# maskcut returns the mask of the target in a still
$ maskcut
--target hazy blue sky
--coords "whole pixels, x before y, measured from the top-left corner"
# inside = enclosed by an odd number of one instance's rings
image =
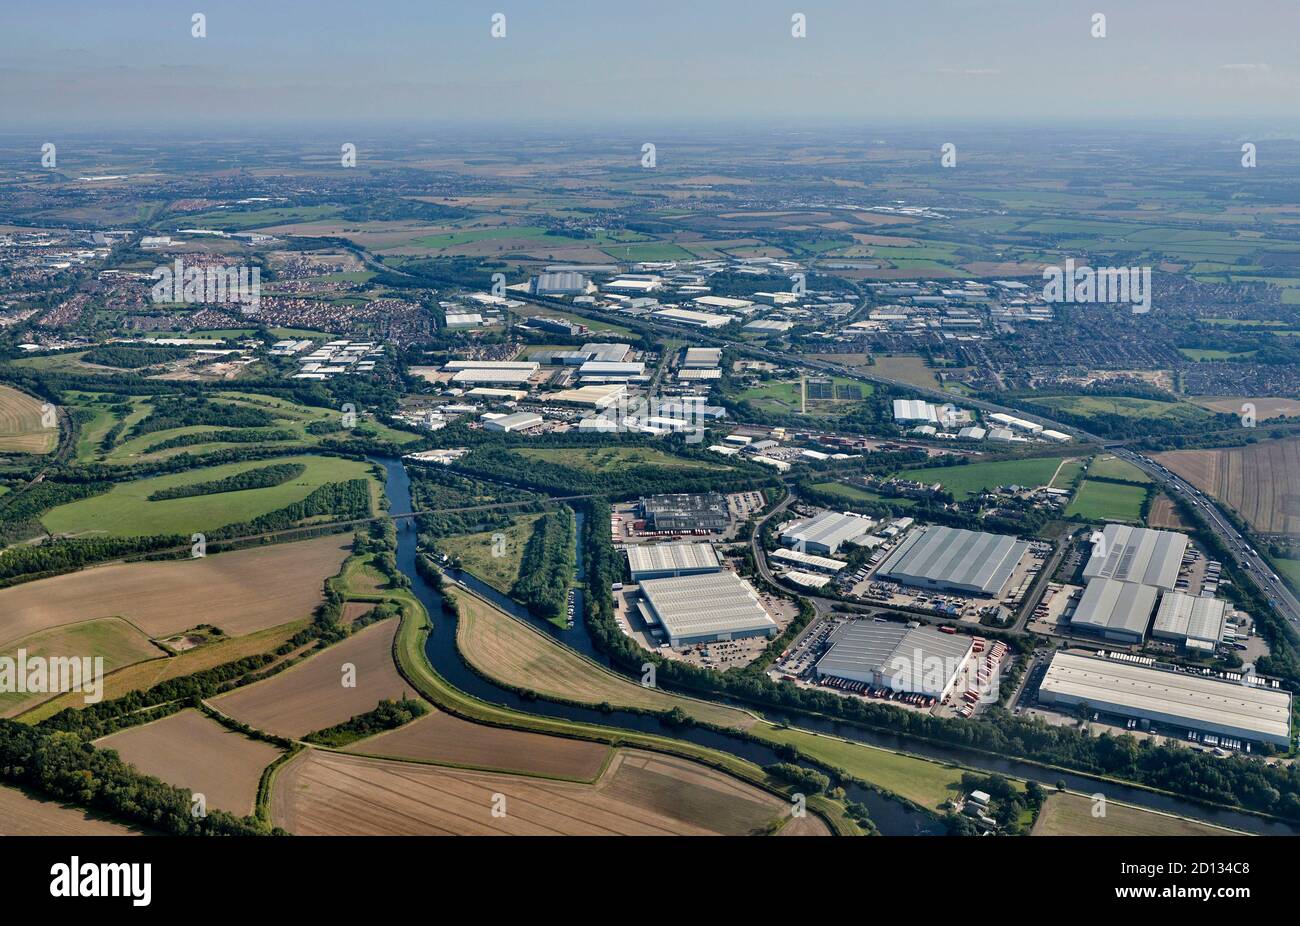
[[[509,126],[523,121],[651,123],[745,120],[779,124],[815,120],[1103,120],[1225,118],[1259,131],[1292,131],[1300,121],[1300,3],[1295,0],[749,0],[457,0],[50,0],[40,3],[0,2],[0,132],[48,127],[95,130],[114,124],[168,129],[221,124],[487,121]],[[499,10],[507,15],[507,38],[490,38],[490,16]],[[190,14],[206,13],[208,37],[190,37]],[[790,37],[792,13],[806,13],[808,38]],[[1107,13],[1107,38],[1090,37],[1093,12]]]

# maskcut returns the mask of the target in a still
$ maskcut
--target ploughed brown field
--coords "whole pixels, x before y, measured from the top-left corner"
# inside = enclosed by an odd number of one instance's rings
[[[269,545],[193,559],[102,566],[0,590],[0,645],[69,622],[121,616],[152,637],[165,637],[206,622],[233,636],[250,633],[309,616],[323,598],[323,580],[336,574],[349,552],[349,537],[333,535],[300,542]]]
[[[225,727],[196,710],[187,709],[157,721],[123,730],[96,741],[96,747],[116,750],[121,758],[141,771],[175,786],[203,794],[208,808],[225,810],[241,816],[253,813],[261,772],[282,752],[270,744],[252,739]]]
[[[100,817],[92,812],[7,785],[0,785],[0,836],[119,836],[142,835],[141,830]]]
[[[1148,526],[1152,528],[1181,530],[1186,529],[1187,525],[1182,520],[1169,497],[1163,494],[1159,494],[1152,503],[1147,520]]]
[[[1155,458],[1198,488],[1233,508],[1257,530],[1264,533],[1300,533],[1300,438],[1280,441],[1266,441],[1242,447],[1205,450],[1175,451],[1157,454]]]
[[[345,749],[349,752],[430,762],[438,764],[588,781],[594,780],[600,774],[610,749],[599,743],[476,724],[436,710],[405,726],[356,742]]]
[[[267,679],[220,696],[211,702],[218,710],[257,729],[288,737],[295,738],[336,725],[375,708],[380,700],[414,696],[414,691],[397,672],[392,655],[392,642],[399,623],[396,618],[390,618],[365,628],[343,641],[318,652],[301,663]],[[346,665],[354,667],[355,687],[344,687]]]
[[[453,769],[359,757],[310,748],[281,768],[272,797],[273,823],[299,835],[623,835],[745,835],[759,830],[788,810],[788,802],[704,766],[681,759],[633,750],[620,750],[595,785]],[[494,794],[504,798],[504,815],[493,816]]]

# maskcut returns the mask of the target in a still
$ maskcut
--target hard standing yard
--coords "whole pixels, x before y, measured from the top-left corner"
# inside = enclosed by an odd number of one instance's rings
[[[441,764],[587,781],[594,780],[601,770],[610,749],[603,744],[477,724],[434,710],[404,727],[382,733],[349,746],[346,751],[371,755],[410,759]]]
[[[287,737],[296,738],[346,721],[357,715],[373,710],[380,700],[414,696],[414,691],[397,672],[392,654],[392,643],[399,621],[391,618],[365,628],[354,635],[315,654],[304,662],[265,680],[218,697],[211,702],[218,710],[257,729]],[[354,667],[355,687],[343,687],[345,665]]]
[[[59,431],[57,427],[43,427],[41,401],[9,386],[0,385],[0,452],[43,454],[51,451],[57,446]]]
[[[261,772],[281,754],[276,747],[230,730],[196,710],[185,710],[160,720],[121,731],[95,742],[97,747],[117,750],[122,759],[146,774],[153,775],[170,784],[205,795],[208,808],[225,810],[243,816],[253,812]]]
[[[789,810],[786,801],[690,761],[630,750],[621,751],[595,786],[349,756],[311,748],[287,764],[278,775],[272,800],[273,822],[298,835],[744,835],[758,830]],[[492,816],[494,795],[504,796],[504,816]]]
[[[1265,441],[1243,447],[1208,450],[1175,451],[1156,455],[1156,459],[1200,489],[1233,508],[1257,530],[1264,533],[1300,533],[1300,438],[1282,441]]]
[[[46,629],[76,621],[121,616],[155,638],[168,635],[208,622],[221,628],[229,635],[241,635],[309,616],[322,599],[324,578],[337,573],[350,548],[350,535],[334,535],[293,543],[270,545],[195,559],[102,566],[0,590],[0,645]]]

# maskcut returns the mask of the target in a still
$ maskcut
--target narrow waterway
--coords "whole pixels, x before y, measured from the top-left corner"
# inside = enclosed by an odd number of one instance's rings
[[[625,711],[610,712],[522,697],[483,678],[465,664],[456,646],[454,619],[443,613],[440,594],[417,571],[417,532],[413,518],[398,521],[398,567],[411,580],[412,590],[428,611],[434,626],[426,641],[426,654],[432,666],[452,685],[480,699],[526,713],[593,724],[671,736],[727,752],[763,766],[784,761],[773,749],[739,738],[693,727],[668,727],[656,718]],[[1104,792],[1106,799],[1173,813],[1253,833],[1272,835],[1300,835],[1300,829],[1247,814],[1214,808],[1168,796],[1066,772],[1042,769],[1033,764],[866,730],[851,725],[800,715],[789,715],[765,708],[760,713],[769,720],[864,743],[1030,780],[1036,780],[1051,789],[1060,780],[1071,790],[1088,794]],[[579,595],[575,628],[565,631],[538,617],[473,576],[456,569],[447,574],[516,617],[607,667],[611,662],[595,649],[584,624],[585,615]],[[874,824],[886,835],[941,835],[944,827],[933,818],[869,789],[849,785],[849,798],[868,807]],[[406,514],[412,510],[409,478],[400,460],[376,459],[387,470],[386,490],[392,514]],[[576,575],[586,575],[579,542]],[[578,537],[582,538],[583,523],[578,521]]]

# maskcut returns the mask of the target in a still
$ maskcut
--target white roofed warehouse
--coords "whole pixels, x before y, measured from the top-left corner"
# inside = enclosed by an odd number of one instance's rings
[[[927,525],[919,529],[901,543],[880,568],[878,575],[910,586],[948,590],[993,597],[998,595],[1007,583],[1020,560],[1029,548],[1029,544],[1010,536]]]
[[[871,519],[851,514],[831,511],[824,511],[812,518],[793,524],[780,533],[783,544],[808,553],[826,556],[835,554],[843,543],[853,540],[867,533],[876,524]]]
[[[1268,684],[1244,684],[1203,675],[1157,669],[1138,664],[1057,651],[1040,684],[1039,698],[1042,703],[1066,706],[1086,705],[1089,710],[1163,724],[1175,735],[1195,731],[1287,748],[1290,742],[1291,694]]]
[[[776,636],[777,626],[762,605],[757,592],[746,582],[733,573],[723,572],[668,578],[648,579],[639,584],[643,599],[639,604],[641,615],[649,625],[662,627],[673,647],[679,648],[695,644],[760,636]]]
[[[670,543],[666,544],[635,544],[627,546],[626,551],[632,581],[637,582],[650,579],[720,572],[721,565],[711,544],[704,543]]]

